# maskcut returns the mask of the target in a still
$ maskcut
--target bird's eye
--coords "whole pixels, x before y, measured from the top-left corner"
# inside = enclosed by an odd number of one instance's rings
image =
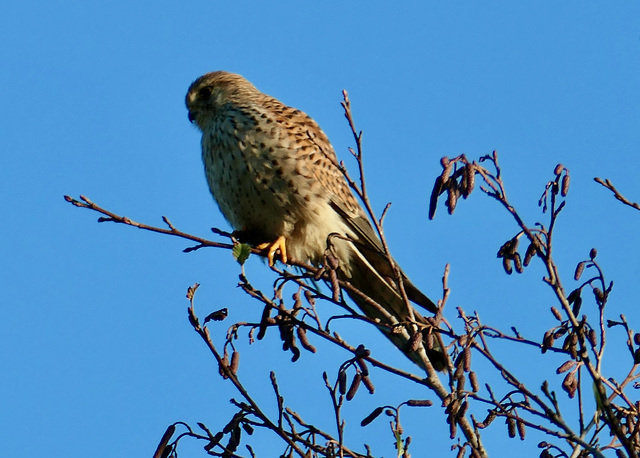
[[[206,99],[210,97],[212,90],[210,87],[206,86],[199,89],[198,94],[198,98],[201,99]]]

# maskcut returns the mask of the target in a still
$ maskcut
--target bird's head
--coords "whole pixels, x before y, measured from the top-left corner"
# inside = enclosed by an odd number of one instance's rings
[[[217,72],[208,73],[195,80],[190,86],[186,96],[186,104],[188,111],[189,120],[194,123],[202,130],[210,119],[223,107],[228,104],[238,104],[243,101],[250,100],[260,93],[253,85],[240,75],[222,71],[215,71]]]

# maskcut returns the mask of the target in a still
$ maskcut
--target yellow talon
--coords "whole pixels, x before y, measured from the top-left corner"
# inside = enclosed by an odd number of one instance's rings
[[[286,239],[284,236],[279,236],[274,242],[270,243],[263,243],[256,246],[257,249],[263,250],[267,250],[267,256],[268,262],[270,267],[274,265],[274,258],[277,251],[280,250],[280,256],[283,263],[287,264]]]

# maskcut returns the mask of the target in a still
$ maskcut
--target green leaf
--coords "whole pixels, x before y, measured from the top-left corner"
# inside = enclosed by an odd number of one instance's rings
[[[251,253],[251,247],[246,244],[238,243],[233,247],[232,252],[234,258],[240,265],[244,265],[244,264],[249,257]]]

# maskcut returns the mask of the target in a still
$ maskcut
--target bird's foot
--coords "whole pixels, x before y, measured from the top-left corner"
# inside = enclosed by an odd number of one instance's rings
[[[267,256],[268,262],[270,267],[274,265],[276,252],[279,250],[281,259],[283,263],[287,263],[288,259],[286,249],[286,240],[285,236],[279,236],[274,242],[270,243],[263,243],[256,246],[257,249],[267,251]]]

